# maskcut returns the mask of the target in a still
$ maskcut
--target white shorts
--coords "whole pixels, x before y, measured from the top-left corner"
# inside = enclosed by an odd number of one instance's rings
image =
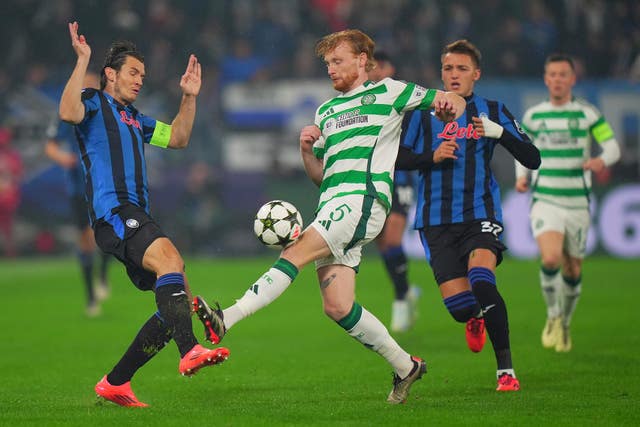
[[[590,224],[590,215],[588,209],[572,209],[564,208],[544,201],[536,200],[533,205],[530,212],[530,222],[533,235],[536,238],[543,233],[549,231],[556,231],[564,234],[563,250],[572,257],[581,259],[584,258],[586,251],[587,235]]]
[[[359,195],[350,195],[333,199],[326,203],[318,213],[310,227],[314,227],[325,241],[333,255],[316,261],[316,269],[329,265],[343,265],[355,268],[359,265],[361,258],[361,248],[376,237],[382,231],[387,215],[385,207],[376,199]]]

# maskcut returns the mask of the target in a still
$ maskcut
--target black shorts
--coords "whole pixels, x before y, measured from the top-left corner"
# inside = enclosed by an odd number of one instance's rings
[[[412,185],[399,185],[395,184],[392,196],[391,212],[399,214],[405,216],[404,217],[408,216],[409,209],[410,209],[414,202],[415,197],[414,193],[414,189]]]
[[[152,217],[138,206],[127,204],[114,209],[114,216],[108,221],[101,219],[95,222],[94,229],[96,243],[103,252],[113,255],[125,265],[128,275],[137,288],[141,290],[152,290],[156,281],[156,274],[142,268],[142,259],[147,248],[157,239],[166,236]]]
[[[430,252],[430,262],[436,281],[439,285],[450,280],[467,276],[469,254],[475,249],[488,249],[496,255],[498,266],[502,260],[502,254],[507,248],[499,238],[503,230],[502,225],[496,221],[486,220],[482,220],[466,223],[461,223],[427,227],[420,231],[420,235],[423,245],[427,245]]]
[[[83,195],[79,194],[71,195],[70,202],[71,212],[75,224],[79,230],[83,230],[89,226],[89,217],[87,203]]]

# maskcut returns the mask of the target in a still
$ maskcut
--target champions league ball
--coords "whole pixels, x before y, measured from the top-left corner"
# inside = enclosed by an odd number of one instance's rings
[[[296,240],[302,232],[303,223],[301,215],[295,206],[283,200],[274,200],[266,203],[257,212],[254,222],[254,232],[259,241],[265,245],[270,247],[279,248],[285,247]]]

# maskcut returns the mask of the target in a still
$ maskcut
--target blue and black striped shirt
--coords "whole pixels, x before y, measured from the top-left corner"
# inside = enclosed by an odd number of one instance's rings
[[[170,126],[140,113],[131,105],[125,106],[119,103],[107,93],[93,89],[86,89],[82,95],[82,101],[85,107],[85,116],[82,122],[76,125],[76,133],[81,155],[81,162],[86,178],[86,193],[89,204],[89,212],[92,224],[98,219],[110,220],[114,216],[113,209],[125,204],[137,205],[149,213],[149,199],[147,175],[144,153],[144,143],[150,143],[163,147],[167,146],[171,130]]]
[[[424,154],[430,159],[439,145],[446,139],[456,138],[459,148],[456,152],[457,160],[448,159],[420,171],[420,178],[418,184],[418,196],[414,228],[419,229],[429,226],[469,222],[485,219],[502,222],[502,214],[499,188],[490,167],[490,163],[496,143],[501,143],[523,164],[533,166],[540,161],[538,152],[512,115],[501,102],[488,100],[474,94],[466,98],[467,104],[465,113],[454,122],[446,124],[439,120],[429,111],[416,111],[406,114],[402,125],[401,146],[418,155]],[[485,116],[505,129],[500,139],[480,137],[473,130],[472,117],[482,117]]]

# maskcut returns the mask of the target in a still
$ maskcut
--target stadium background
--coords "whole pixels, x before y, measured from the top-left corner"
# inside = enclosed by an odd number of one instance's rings
[[[479,94],[504,101],[518,118],[527,106],[545,98],[546,91],[541,79],[544,56],[560,50],[576,56],[580,83],[575,92],[598,106],[613,126],[623,151],[621,162],[595,181],[594,223],[589,250],[624,257],[640,257],[640,27],[640,3],[632,1],[571,0],[561,1],[519,1],[337,0],[132,1],[8,0],[1,4],[0,28],[3,59],[0,69],[0,124],[14,132],[13,146],[19,150],[25,164],[21,203],[16,228],[20,255],[72,253],[75,236],[66,199],[63,172],[44,157],[45,129],[56,116],[57,99],[76,59],[69,41],[66,23],[77,19],[93,50],[92,68],[99,70],[106,48],[113,39],[133,39],[146,56],[147,80],[136,107],[148,114],[169,122],[177,110],[179,95],[178,81],[189,53],[195,53],[203,65],[203,82],[191,146],[178,152],[147,149],[154,215],[185,253],[213,256],[252,255],[263,251],[251,234],[252,216],[264,201],[278,197],[296,203],[307,222],[311,219],[316,200],[314,187],[304,175],[298,153],[297,131],[312,120],[316,105],[333,94],[322,63],[313,55],[315,41],[325,33],[350,27],[363,29],[377,41],[377,48],[391,54],[398,65],[397,77],[431,87],[439,87],[439,50],[444,43],[463,37],[472,40],[483,52],[483,77],[476,89]],[[513,256],[534,257],[536,248],[528,233],[526,198],[513,194],[513,162],[500,148],[493,164],[504,193],[506,240]],[[420,256],[409,236],[410,253]]]

